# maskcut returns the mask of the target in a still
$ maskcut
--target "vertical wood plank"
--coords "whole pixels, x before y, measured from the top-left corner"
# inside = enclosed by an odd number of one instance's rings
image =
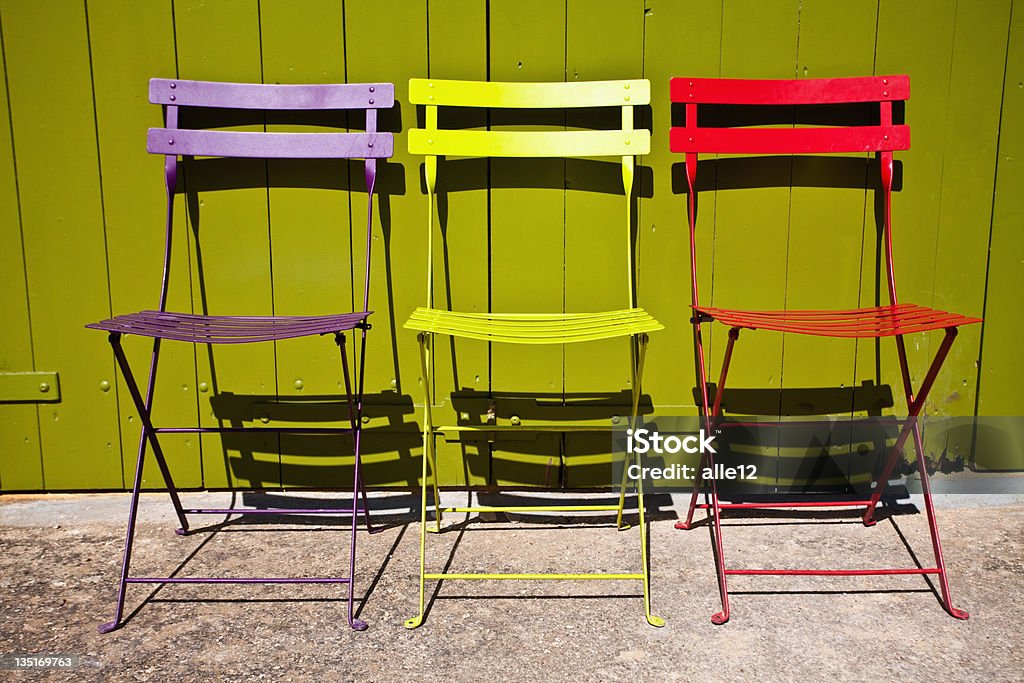
[[[860,281],[860,247],[863,237],[866,204],[867,154],[856,155],[803,157],[794,162],[787,258],[786,307],[792,309],[848,309],[857,307]],[[816,78],[871,75],[873,66],[877,9],[875,2],[839,3],[805,0],[801,5],[798,62],[798,77]],[[795,335],[785,335],[783,360],[783,388],[790,389],[811,386],[850,386],[855,363],[855,341]],[[836,184],[841,187],[808,187],[811,183]]]
[[[657,413],[669,415],[691,415],[697,412],[693,392],[695,377],[690,305],[689,241],[685,174],[682,155],[669,151],[669,130],[673,124],[683,125],[683,120],[673,121],[669,95],[669,82],[672,77],[719,77],[722,34],[722,2],[679,3],[668,0],[647,0],[645,13],[644,76],[652,82],[652,148],[644,163],[652,168],[653,182],[652,197],[640,199],[640,220],[638,293],[639,303],[667,328],[651,337],[644,380],[645,391],[651,395]],[[716,196],[713,190],[701,192],[696,226],[698,283],[703,302],[711,300],[715,230]],[[706,341],[713,336],[713,326],[705,325]],[[698,177],[702,183],[707,180],[704,170]],[[686,40],[680,40],[680,31],[685,31]]]
[[[395,154],[382,175],[381,198],[374,226],[375,251],[371,282],[372,336],[368,342],[366,391],[384,415],[388,430],[366,432],[365,442],[369,451],[367,475],[369,482],[417,485],[420,471],[419,455],[421,439],[414,431],[394,433],[389,429],[402,430],[404,421],[420,425],[423,398],[419,355],[415,333],[401,327],[413,310],[425,303],[426,197],[419,191],[421,158],[408,154],[404,132],[415,126],[416,109],[408,104],[408,79],[427,75],[427,29],[425,4],[399,1],[346,0],[344,5],[346,34],[347,78],[350,82],[386,81],[395,83],[395,108],[380,114],[380,129],[396,132]],[[353,193],[352,220],[354,235],[365,225],[365,208]],[[362,264],[356,262],[353,275],[358,282],[362,277]],[[360,254],[363,240],[354,241],[354,253]]]
[[[4,325],[0,326],[0,373],[34,371],[30,316],[27,291],[19,200],[10,122],[10,111],[6,80],[0,84],[0,290],[3,294]],[[0,404],[0,424],[5,425],[0,432],[0,490],[40,490],[44,487],[40,446],[38,409],[34,404],[5,404]],[[0,55],[4,52],[2,15],[0,17]]]
[[[435,223],[434,306],[459,311],[488,312],[490,290],[487,161],[482,159],[451,160],[440,160],[438,173],[440,226]],[[428,7],[429,77],[487,81],[487,9],[485,3],[467,3],[456,0],[430,0]],[[479,341],[436,336],[434,357],[435,399],[434,417],[437,422],[450,425],[457,423],[460,413],[485,408],[490,389],[489,344]],[[482,441],[448,442],[440,438],[436,445],[441,481],[448,485],[485,485],[490,475],[490,445]],[[446,109],[440,113],[440,125],[485,128],[488,121],[487,111],[479,109],[456,111]]]
[[[719,190],[715,196],[715,221],[714,274],[712,290],[701,295],[721,307],[780,309],[785,307],[786,258],[791,192],[788,187],[768,186],[737,190]],[[769,4],[744,0],[724,3],[722,24],[721,77],[793,78],[795,74],[799,2]],[[782,366],[782,335],[747,333],[740,339],[731,365],[729,383],[734,387],[748,386],[768,390],[780,387]],[[747,179],[742,169],[725,171],[723,167],[718,174],[718,186],[743,185]],[[723,355],[726,335],[718,334],[713,337],[711,368],[717,368]]]
[[[564,310],[564,261],[565,163],[558,159],[496,159],[491,161],[491,301],[494,312],[560,312]],[[566,76],[566,4],[539,0],[496,0],[491,2],[490,47],[491,81],[564,81]],[[493,344],[491,374],[500,417],[509,417],[502,397],[510,393],[543,394],[560,401],[564,390],[563,349],[559,346],[524,347],[517,345]],[[561,456],[559,438],[544,433],[534,442],[496,443],[492,451],[493,484],[555,484]],[[536,116],[536,129],[564,129],[564,115],[547,113]],[[510,113],[508,119],[491,118],[492,128],[535,129],[522,125],[524,117]],[[523,188],[525,178],[531,179],[531,187]],[[506,125],[517,120],[520,125]]]
[[[977,416],[982,420],[994,416],[1020,416],[1024,407],[1020,391],[1020,347],[1019,338],[1020,292],[1024,285],[1024,206],[1021,202],[1019,188],[1024,187],[1024,82],[1024,8],[1015,2],[1011,21],[1002,96],[1001,125],[992,220],[990,255],[984,316],[982,361],[979,377]],[[1004,423],[992,421],[993,428],[979,430],[979,439],[975,445],[974,466],[980,469],[1019,469],[1024,461],[1024,448]]]
[[[90,42],[96,99],[111,303],[115,315],[158,307],[164,251],[164,207],[163,156],[147,154],[144,141],[146,128],[163,125],[161,108],[148,102],[148,79],[155,76],[172,77],[176,76],[172,17],[170,4],[146,4],[128,13],[122,0],[90,0],[89,5]],[[154,405],[154,423],[165,426],[195,425],[197,415],[197,401],[194,346],[166,341],[162,346]],[[177,486],[201,487],[202,477],[199,437],[195,435],[164,434],[160,438]],[[171,269],[173,286],[167,308],[177,311],[192,311],[186,218],[182,209],[175,216],[176,228]],[[134,475],[136,452],[141,427],[134,405],[119,374],[118,394],[125,480],[129,482]],[[146,384],[152,346],[150,338],[126,336],[122,341],[141,387]],[[162,487],[164,483],[151,457],[145,466],[143,482],[145,487]],[[105,336],[94,331],[93,344],[105,348]]]
[[[912,130],[912,148],[896,155],[903,165],[903,188],[892,198],[893,246],[898,292],[901,302],[931,302],[939,212],[939,200],[945,151],[943,146],[948,110],[948,95],[956,4],[951,1],[934,2],[880,3],[875,74],[908,73],[911,80],[911,98],[906,107],[906,120]],[[871,380],[878,384],[891,386],[896,405],[895,414],[905,415],[907,408],[893,339],[884,339],[877,343],[858,344],[858,381]],[[864,248],[861,305],[872,306],[876,300],[887,301],[884,267],[876,269],[878,232],[872,229],[875,218],[870,206]],[[932,334],[907,335],[906,340],[912,382],[916,387],[924,376],[931,359]]]
[[[347,312],[362,306],[361,286],[354,292],[352,272],[353,236],[349,213],[350,164],[346,161],[270,160],[268,164],[270,238],[272,263],[274,312],[279,315],[303,315]],[[344,83],[345,60],[344,19],[341,3],[330,0],[308,0],[299,3],[276,0],[260,0],[260,14],[263,78],[265,83]],[[294,339],[275,343],[279,407],[296,406],[295,423],[348,427],[344,396],[344,383],[338,349],[331,336]],[[350,436],[281,435],[282,486],[346,486],[352,482],[352,440]],[[281,123],[267,122],[269,132],[347,130],[348,113],[317,114],[316,124],[285,123],[288,114],[274,114]],[[354,192],[350,201],[362,202],[363,192]],[[351,169],[361,168],[361,162],[353,162]],[[306,181],[319,187],[302,187]],[[351,360],[354,344],[347,349]]]
[[[866,210],[873,194],[866,191],[868,154],[803,156],[793,159],[789,218],[785,302],[788,309],[856,309],[860,293],[861,256]],[[797,77],[815,78],[871,75],[873,69],[877,2],[837,3],[815,0],[804,0],[800,9],[798,64]],[[816,393],[802,391],[808,387],[852,388],[856,359],[856,340],[795,335],[783,335],[782,414],[851,414],[852,403],[845,394],[827,393],[841,398],[839,404],[815,404]],[[798,489],[844,488],[850,480],[850,443],[843,437],[820,445],[820,458],[810,455],[807,443],[794,443],[780,447],[779,484],[790,484]]]
[[[189,222],[198,222],[198,239],[190,242],[193,271],[193,306],[196,313],[252,315],[273,314],[266,166],[261,160],[242,160],[225,164],[220,159],[209,163],[194,163],[184,166],[185,191],[196,199],[189,209]],[[181,78],[259,83],[262,79],[258,3],[248,0],[208,3],[197,0],[179,0],[174,4],[179,72]],[[256,412],[255,402],[277,394],[274,349],[269,343],[233,347],[197,347],[201,425],[214,426],[220,424],[241,426],[265,416]],[[280,479],[278,439],[271,435],[202,435],[204,486],[211,487],[261,488],[278,486]],[[258,122],[234,127],[239,130],[264,130],[261,116]],[[213,191],[226,178],[231,189]],[[196,232],[189,228],[190,240]]]
[[[83,3],[52,0],[29,3],[5,1],[1,6],[14,147],[18,155],[18,182],[36,368],[60,372],[62,400],[58,403],[40,405],[40,438],[45,489],[123,488],[115,391],[101,391],[101,381],[114,382],[113,361],[106,345],[82,325],[110,316],[94,111],[85,7]]]
[[[987,233],[991,224],[1000,117],[1011,3],[1007,1],[982,3],[958,3],[947,101],[948,110],[943,145],[944,151],[932,296],[928,304],[934,307],[980,317],[984,306],[986,269],[989,253]],[[929,414],[961,416],[973,415],[982,325],[963,326],[941,373],[937,378],[927,404]],[[950,443],[950,459],[962,454],[969,444]],[[936,333],[930,346],[934,351],[941,335]]]
[[[569,159],[566,163],[564,286],[566,312],[617,310],[632,305],[629,298],[624,197],[622,191],[622,169],[619,157],[603,157],[598,160]],[[643,0],[588,2],[568,0],[566,17],[566,81],[578,81],[640,78],[643,72]],[[588,398],[587,394],[614,394],[606,420],[614,413],[622,416],[630,412],[631,368],[631,341],[622,338],[564,346],[564,393],[567,402]],[[611,441],[608,434],[569,433],[564,434],[566,486],[609,486]],[[567,112],[568,128],[616,128],[622,124],[618,109],[600,110],[591,109]],[[634,113],[636,127],[645,126],[647,106]],[[636,158],[637,167],[645,163],[644,155]]]

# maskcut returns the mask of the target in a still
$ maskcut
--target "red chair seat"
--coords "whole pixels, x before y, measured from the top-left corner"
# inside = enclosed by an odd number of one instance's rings
[[[817,336],[848,338],[868,338],[887,337],[952,327],[981,322],[980,319],[909,303],[903,304],[846,310],[799,310],[765,311],[717,308],[700,306],[693,309],[730,327],[750,329],[763,329]]]

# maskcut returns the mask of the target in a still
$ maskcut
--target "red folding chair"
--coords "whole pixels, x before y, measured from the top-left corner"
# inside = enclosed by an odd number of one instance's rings
[[[358,631],[368,628],[353,612],[357,515],[362,511],[368,528],[370,524],[360,462],[360,431],[366,340],[369,296],[372,204],[378,159],[392,156],[393,134],[377,131],[377,109],[393,107],[395,89],[391,83],[288,85],[208,82],[173,79],[151,79],[150,102],[164,107],[165,127],[149,129],[147,147],[150,153],[164,155],[166,197],[164,262],[158,309],[117,316],[85,326],[105,331],[142,424],[114,620],[99,626],[103,634],[122,626],[126,588],[130,584],[346,584],[349,626]],[[167,311],[175,198],[181,158],[204,157],[276,159],[363,159],[367,207],[367,225],[362,308],[357,311],[323,315],[291,316],[205,315]],[[339,348],[349,426],[341,427],[154,426],[152,408],[162,340],[212,345],[283,341],[300,337],[328,335]],[[180,525],[176,534],[189,534],[189,515],[348,515],[352,525],[347,576],[313,577],[132,577],[129,573],[147,445],[151,448]],[[354,444],[354,475],[352,504],[344,509],[295,507],[250,509],[183,507],[158,436],[165,433],[240,433],[351,434]],[[193,128],[178,125],[181,108],[233,110],[336,112],[350,109],[365,117],[365,132],[242,132]],[[145,389],[137,383],[122,345],[123,334],[153,338],[151,358]],[[346,347],[347,334],[359,335],[361,343],[353,379]],[[347,226],[339,238],[349,239]]]
[[[944,607],[954,618],[967,619],[968,613],[952,605],[929,482],[920,429],[917,419],[960,325],[978,323],[980,319],[898,301],[891,240],[891,197],[893,182],[893,152],[910,148],[909,126],[893,123],[893,103],[909,99],[909,79],[906,75],[858,78],[774,80],[675,78],[671,81],[671,102],[685,105],[685,126],[671,128],[670,150],[684,153],[688,193],[688,219],[690,234],[692,317],[700,407],[708,432],[721,423],[723,394],[734,347],[742,329],[761,330],[836,338],[895,338],[908,414],[866,500],[721,503],[714,478],[710,479],[705,504],[696,504],[705,482],[696,479],[685,521],[675,524],[680,529],[690,529],[695,508],[710,509],[722,610],[711,617],[717,625],[729,620],[728,577],[732,575],[937,575]],[[889,305],[847,310],[787,310],[765,311],[710,307],[699,300],[695,238],[698,155],[703,154],[736,154],[777,155],[859,153],[876,152],[880,165],[885,257]],[[747,509],[816,507],[862,507],[862,522],[869,527],[875,523],[873,516],[906,441],[912,437],[917,454],[918,468],[935,560],[934,567],[863,569],[729,569],[725,562],[720,520],[722,509]],[[840,125],[825,127],[757,127],[700,125],[708,105],[738,107],[765,105],[877,105],[878,125]],[[944,330],[944,338],[916,394],[911,384],[904,335],[932,330]],[[727,347],[713,398],[709,394],[701,325],[715,320],[729,327]],[[714,466],[714,453],[703,454],[699,470]]]

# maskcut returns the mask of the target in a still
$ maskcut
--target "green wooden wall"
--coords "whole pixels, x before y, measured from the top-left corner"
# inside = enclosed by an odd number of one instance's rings
[[[58,373],[58,383],[0,396],[0,491],[123,489],[132,476],[139,423],[103,334],[82,328],[89,321],[156,306],[162,253],[162,160],[144,152],[145,130],[162,122],[159,108],[147,103],[147,80],[152,76],[273,83],[392,81],[399,104],[381,122],[397,134],[396,155],[382,170],[374,230],[373,319],[367,374],[366,473],[373,484],[416,484],[422,380],[415,337],[400,324],[424,300],[425,202],[420,159],[406,153],[404,132],[418,124],[406,90],[410,76],[526,81],[650,78],[654,104],[640,118],[653,129],[652,153],[643,159],[636,221],[640,303],[667,326],[652,338],[644,388],[657,414],[694,414],[693,359],[689,324],[687,242],[679,157],[668,152],[668,80],[673,76],[794,78],[909,73],[913,89],[906,115],[914,148],[901,154],[902,186],[894,201],[895,246],[902,299],[986,317],[986,323],[963,330],[926,406],[927,415],[1024,415],[1017,335],[1024,273],[1024,2],[1008,0],[186,0],[0,0],[0,306],[0,388],[13,386],[9,373]],[[287,314],[348,308],[361,296],[364,204],[359,171],[325,166],[323,188],[294,188],[285,163],[197,166],[186,173],[196,205],[178,197],[170,305],[174,310]],[[436,300],[462,310],[594,310],[621,305],[612,272],[621,267],[621,198],[603,164],[508,162],[455,164],[441,206],[446,235],[437,257]],[[846,163],[783,159],[762,169],[768,181],[750,184],[750,169],[721,162],[701,199],[698,250],[717,265],[700,272],[702,291],[716,303],[783,308],[872,305],[878,291],[874,199],[864,183],[822,188]],[[628,347],[620,340],[579,347],[526,349],[439,339],[435,356],[436,413],[445,424],[495,410],[499,423],[520,416],[524,432],[505,441],[439,441],[442,480],[449,484],[584,486],[604,483],[600,467],[611,442],[606,434],[530,432],[530,424],[567,419],[605,425],[628,408]],[[155,412],[160,423],[249,424],[335,420],[339,406],[322,400],[340,387],[337,351],[327,339],[213,350],[169,343],[164,347]],[[871,412],[891,386],[897,415],[904,410],[894,354],[888,344],[747,332],[739,343],[730,380],[767,414],[819,411],[838,415]],[[181,486],[198,488],[344,485],[347,475],[343,439],[177,435],[165,445]],[[1022,456],[979,446],[970,430],[928,448],[983,470],[1013,466]],[[913,379],[920,381],[941,335],[924,333],[908,340]],[[150,344],[134,338],[126,342],[131,361],[144,368]],[[710,332],[714,376],[726,340],[721,328]],[[529,122],[544,127],[573,126],[572,118],[560,113]],[[544,393],[541,404],[517,395]],[[802,391],[828,385],[839,393]]]

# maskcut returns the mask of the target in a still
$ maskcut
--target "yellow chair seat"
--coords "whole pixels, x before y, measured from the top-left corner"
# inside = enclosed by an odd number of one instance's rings
[[[641,308],[589,313],[466,313],[420,307],[416,309],[405,324],[405,328],[421,331],[496,342],[523,344],[562,344],[630,336],[664,329],[662,325]]]

